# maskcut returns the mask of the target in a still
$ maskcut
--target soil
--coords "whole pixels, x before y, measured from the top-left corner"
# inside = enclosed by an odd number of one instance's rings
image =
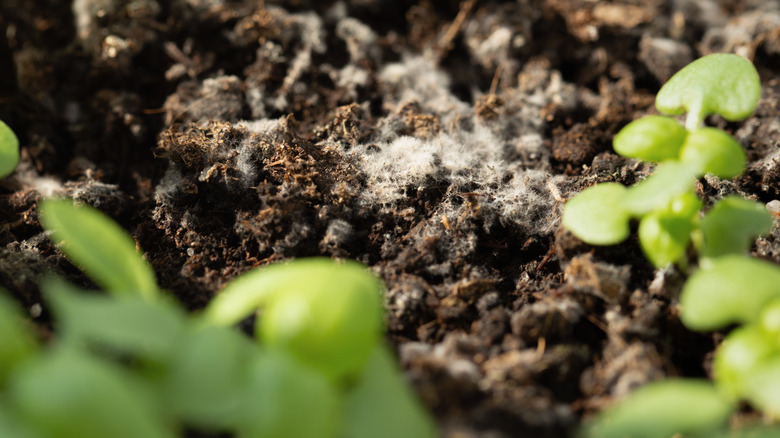
[[[714,52],[735,52],[754,61],[765,89],[757,113],[743,122],[728,123],[714,116],[707,121],[728,131],[746,148],[749,170],[732,182],[703,177],[696,189],[707,207],[729,192],[766,202],[780,197],[780,82],[780,3],[760,0],[618,0],[610,2],[583,0],[311,0],[170,0],[3,0],[0,6],[0,109],[0,116],[20,137],[23,157],[16,173],[0,182],[0,284],[27,307],[45,335],[50,324],[36,284],[42,272],[53,270],[86,287],[91,283],[57,251],[42,231],[35,212],[41,197],[63,194],[103,210],[131,232],[155,269],[160,284],[193,310],[201,308],[229,281],[247,269],[297,257],[320,256],[356,259],[370,266],[387,284],[387,338],[398,351],[401,366],[447,437],[569,437],[582,421],[645,382],[671,376],[708,377],[712,352],[723,334],[690,333],[677,319],[677,298],[687,273],[672,269],[656,270],[643,258],[635,237],[613,247],[589,247],[559,226],[564,201],[595,182],[636,183],[652,170],[650,166],[615,155],[610,140],[629,121],[654,112],[654,93],[674,72],[697,57]],[[753,247],[754,255],[780,262],[780,229],[776,228]]]

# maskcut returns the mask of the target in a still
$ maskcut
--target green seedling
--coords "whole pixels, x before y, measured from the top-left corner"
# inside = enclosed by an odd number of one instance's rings
[[[750,258],[745,255],[756,237],[769,231],[774,222],[762,204],[728,195],[700,218],[702,205],[692,188],[693,179],[709,174],[722,178],[734,178],[746,167],[746,156],[738,142],[725,132],[701,125],[708,114],[718,114],[730,121],[746,118],[754,111],[761,93],[758,75],[751,63],[737,56],[720,54],[703,57],[678,72],[659,92],[655,104],[661,112],[670,115],[687,114],[684,130],[671,118],[651,116],[630,123],[615,137],[614,148],[620,155],[659,163],[655,173],[632,188],[621,189],[612,184],[607,191],[614,194],[609,200],[597,199],[599,186],[591,187],[565,205],[563,224],[581,239],[593,244],[614,243],[627,237],[627,219],[639,219],[639,240],[646,255],[657,268],[673,263],[685,264],[691,243],[698,252],[700,267],[687,281],[680,296],[680,318],[689,329],[703,331],[721,329],[732,324],[744,324],[729,333],[716,352],[713,363],[714,385],[703,381],[677,380],[649,384],[601,415],[585,429],[585,437],[663,437],[676,436],[711,437],[722,426],[739,401],[747,401],[770,417],[780,417],[780,268],[768,262]],[[722,436],[757,437],[779,436],[776,429],[757,429]],[[587,215],[589,207],[609,210]],[[608,234],[610,239],[593,239]]]
[[[705,437],[724,426],[734,407],[708,381],[689,379],[670,379],[665,381],[650,383],[632,393],[628,397],[607,410],[597,419],[586,427],[582,436],[590,438],[666,438],[674,436],[700,436]]]
[[[747,117],[755,110],[760,93],[760,81],[751,63],[734,55],[710,55],[697,60],[676,74],[659,92],[656,104],[662,112],[673,115],[689,112],[685,128],[670,117],[648,116],[627,124],[616,136],[613,143],[615,151],[623,156],[660,163],[652,175],[630,188],[622,189],[612,183],[606,188],[601,188],[602,184],[587,189],[565,204],[562,224],[576,236],[593,245],[617,244],[629,236],[631,219],[639,219],[639,237],[644,253],[657,268],[673,263],[686,266],[688,248],[692,241],[697,244],[704,258],[747,250],[745,244],[768,229],[767,214],[761,215],[757,208],[751,207],[755,214],[747,214],[745,205],[729,198],[699,225],[698,213],[688,207],[701,208],[701,203],[694,199],[694,180],[708,173],[723,178],[734,178],[745,169],[746,157],[741,145],[728,134],[718,129],[699,126],[706,115],[718,112],[730,121]],[[744,231],[740,233],[723,233],[722,226],[731,226]],[[734,89],[723,88],[732,85],[739,85]]]
[[[730,121],[742,120],[754,112],[761,93],[761,85],[759,76],[751,62],[739,56],[731,54],[712,54],[696,60],[679,71],[661,88],[656,98],[656,106],[663,114],[676,115],[687,113],[685,125],[690,132],[695,131],[709,114],[718,114]]]
[[[41,202],[39,206],[39,218],[44,228],[52,233],[51,238],[69,259],[79,266],[96,283],[107,291],[118,295],[139,294],[147,299],[155,299],[159,293],[155,275],[150,265],[141,257],[131,236],[111,219],[98,210],[90,206],[75,206],[71,200],[65,199],[56,200],[50,199]]]
[[[234,324],[253,313],[261,306],[264,310],[256,328],[258,338],[267,345],[286,349],[302,361],[337,379],[357,375],[364,365],[371,351],[381,337],[382,325],[382,283],[362,265],[352,262],[335,262],[329,259],[314,258],[276,265],[250,272],[238,278],[224,289],[206,308],[203,317],[207,323],[227,325]]]
[[[19,144],[18,139],[12,130],[4,122],[0,121],[0,178],[4,177],[12,173],[16,167],[20,159]]]

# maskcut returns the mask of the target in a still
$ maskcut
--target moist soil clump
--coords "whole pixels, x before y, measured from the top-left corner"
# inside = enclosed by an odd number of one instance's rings
[[[731,182],[705,176],[696,187],[706,207],[731,192],[766,203],[780,197],[779,140],[780,7],[776,2],[736,1],[438,0],[245,1],[3,0],[0,9],[0,117],[16,131],[23,148],[18,171],[1,182],[0,284],[28,309],[44,337],[50,335],[48,314],[37,289],[42,273],[52,270],[85,287],[91,283],[55,249],[37,222],[37,204],[43,196],[64,195],[99,208],[131,232],[155,270],[160,284],[193,310],[201,309],[229,280],[251,268],[298,257],[319,256],[354,259],[368,265],[387,284],[387,337],[396,350],[403,370],[447,437],[565,437],[593,414],[646,382],[671,376],[709,377],[711,354],[722,336],[689,332],[677,318],[678,295],[687,273],[671,268],[656,271],[642,255],[636,237],[613,247],[592,247],[560,227],[562,204],[594,182],[635,183],[650,174],[651,166],[615,155],[610,142],[622,125],[656,111],[652,101],[661,84],[691,60],[710,53],[731,51],[754,61],[765,90],[755,114],[741,123],[707,120],[732,134],[748,152],[748,171]],[[777,226],[754,246],[753,255],[780,262]]]

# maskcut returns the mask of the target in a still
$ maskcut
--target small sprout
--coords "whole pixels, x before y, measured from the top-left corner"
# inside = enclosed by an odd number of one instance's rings
[[[775,343],[769,335],[756,325],[746,325],[733,330],[726,338],[716,351],[713,363],[713,372],[717,386],[729,396],[738,399],[745,397],[746,393],[745,383],[747,378],[752,374],[757,367],[768,359],[780,354],[780,346]]]
[[[746,252],[754,242],[756,237],[766,233],[771,229],[773,222],[771,215],[764,206],[756,202],[732,195],[721,200],[705,215],[700,224],[702,235],[704,240],[703,246],[700,250],[703,257],[716,257],[728,254],[736,254]]]
[[[705,127],[692,132],[686,138],[680,154],[680,161],[687,163],[691,163],[697,170],[700,175],[709,173],[725,179],[731,179],[742,173],[746,164],[746,157],[741,145],[728,134],[716,128]]]
[[[645,215],[656,209],[667,207],[672,200],[686,192],[691,192],[695,183],[696,169],[692,166],[682,162],[664,162],[657,166],[655,173],[630,188],[623,201],[623,207],[634,215]]]
[[[776,298],[780,298],[780,269],[772,263],[739,255],[726,255],[712,260],[707,268],[698,270],[687,280],[680,297],[680,318],[689,329],[700,331],[709,331],[718,329],[733,323],[749,323],[757,320],[765,305]]]
[[[431,438],[437,435],[433,421],[405,382],[391,351],[380,342],[375,348],[355,386],[349,392],[346,405],[346,423],[344,427],[344,438],[361,438],[365,437],[380,438]]]
[[[601,183],[593,186],[583,191],[566,203],[562,219],[562,224],[576,236],[584,241],[594,245],[609,245],[618,243],[626,239],[630,232],[629,223],[630,213],[621,207],[628,190],[623,185],[616,183]]]
[[[673,119],[661,116],[647,116],[626,125],[613,139],[613,148],[619,154],[626,157],[655,162],[671,160],[677,160],[686,137],[687,133],[686,129]]]
[[[43,200],[39,206],[39,219],[46,230],[52,232],[52,239],[70,260],[83,269],[86,274],[102,288],[116,295],[132,295],[139,294],[147,299],[157,298],[159,292],[154,271],[136,250],[136,244],[130,235],[110,218],[91,206],[75,206],[71,200],[66,199],[54,200]]]
[[[757,71],[750,61],[734,54],[712,54],[698,59],[677,72],[660,90],[656,98],[656,107],[664,114],[677,115],[687,112],[685,127],[691,132],[700,127],[705,117],[710,114],[718,114],[731,122],[746,118],[754,112],[761,94],[761,84]]]
[[[19,142],[17,137],[7,124],[1,121],[0,122],[0,178],[4,177],[12,173],[19,161],[20,156],[19,149]]]
[[[693,193],[687,192],[672,200],[667,208],[654,211],[643,217],[639,225],[638,234],[643,251],[649,260],[657,267],[664,267],[670,263],[683,262],[685,256],[691,240],[691,233],[696,227],[698,212],[702,205],[700,200]]]
[[[663,381],[651,383],[635,391],[619,403],[603,412],[595,421],[586,427],[583,437],[592,438],[652,438],[695,435],[704,436],[724,425],[733,410],[731,403],[722,396],[710,382],[691,379],[671,379]]]
[[[343,403],[336,386],[321,373],[299,362],[293,357],[280,350],[258,351],[247,365],[246,377],[240,390],[236,420],[236,438],[334,438],[338,436],[343,420]]]

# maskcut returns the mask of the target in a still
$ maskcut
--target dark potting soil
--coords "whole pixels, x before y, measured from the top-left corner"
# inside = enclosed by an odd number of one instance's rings
[[[736,124],[713,117],[707,122],[727,130],[747,149],[749,169],[733,182],[704,177],[696,188],[707,206],[730,192],[766,202],[780,197],[779,138],[780,4],[758,0],[668,0],[596,2],[585,0],[404,0],[298,1],[146,0],[3,0],[0,6],[0,111],[0,117],[14,129],[22,143],[22,160],[15,174],[0,182],[0,284],[29,309],[41,308],[37,282],[43,272],[53,269],[81,286],[91,283],[53,247],[37,222],[37,202],[44,196],[61,193],[103,210],[131,232],[156,270],[160,284],[193,310],[201,308],[230,280],[247,269],[297,257],[322,256],[356,259],[371,267],[387,283],[387,338],[396,348],[403,369],[447,437],[566,437],[591,415],[646,382],[670,376],[708,376],[710,357],[721,335],[690,333],[677,319],[677,299],[686,272],[654,269],[643,257],[635,237],[613,247],[587,246],[559,226],[564,201],[595,182],[614,181],[631,185],[649,174],[650,166],[615,155],[610,140],[629,121],[654,112],[653,95],[674,72],[697,57],[714,52],[734,52],[754,61],[765,90],[756,115]],[[754,255],[780,262],[779,229],[756,242]],[[32,316],[44,337],[52,336],[44,302],[43,312]]]

